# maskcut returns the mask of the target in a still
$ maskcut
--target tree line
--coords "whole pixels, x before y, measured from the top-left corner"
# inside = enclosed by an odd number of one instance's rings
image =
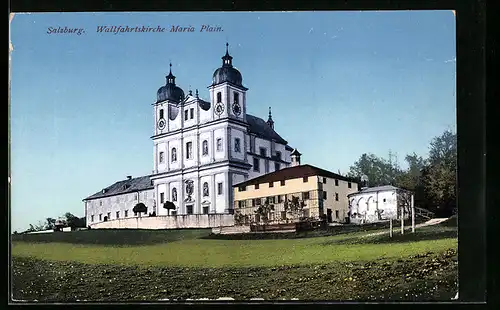
[[[79,218],[71,213],[66,212],[61,219],[64,223],[66,227],[71,227],[72,229],[77,228],[81,228],[86,227],[86,218],[84,217]],[[33,225],[34,224],[29,224],[29,228],[25,231],[20,233],[26,233],[39,231],[52,230],[55,228],[56,223],[57,219],[48,217],[45,221],[41,221],[37,224]],[[17,231],[14,231],[14,235],[18,233]]]
[[[456,133],[446,130],[440,135],[433,138],[430,143],[428,156],[425,158],[414,153],[405,155],[405,160],[409,167],[403,170],[397,162],[393,162],[391,158],[380,157],[369,153],[362,154],[358,160],[351,166],[347,176],[359,179],[363,175],[368,176],[368,187],[391,185],[412,191],[414,195],[415,206],[427,209],[433,212],[438,216],[449,216],[456,213],[457,140]]]

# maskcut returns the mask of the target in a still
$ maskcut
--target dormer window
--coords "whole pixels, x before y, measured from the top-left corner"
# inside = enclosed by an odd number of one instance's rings
[[[105,189],[102,189],[102,192],[103,194],[107,192],[109,190]]]

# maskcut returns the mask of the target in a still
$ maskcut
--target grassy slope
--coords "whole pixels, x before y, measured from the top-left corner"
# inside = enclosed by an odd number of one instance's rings
[[[376,243],[376,239],[371,238],[368,242],[360,239],[361,233],[355,233],[337,236],[297,239],[273,240],[222,240],[188,239],[152,245],[140,246],[112,246],[60,243],[41,243],[13,242],[12,251],[13,256],[33,257],[42,259],[60,261],[74,261],[83,263],[98,264],[108,263],[124,265],[163,266],[206,266],[213,267],[236,266],[278,266],[283,265],[325,263],[335,261],[367,261],[384,258],[402,258],[428,251],[440,251],[456,247],[457,239],[450,237],[444,239],[389,243],[383,246]],[[385,237],[379,236],[380,240]]]
[[[109,301],[202,298],[212,298],[227,296],[242,299],[261,297],[266,299],[297,298],[305,300],[449,300],[455,295],[457,287],[456,228],[452,223],[417,229],[417,234],[394,235],[389,244],[386,235],[366,237],[366,233],[355,233],[326,237],[278,240],[206,240],[207,231],[174,232],[108,231],[78,232],[76,244],[71,244],[70,232],[57,237],[34,235],[13,242],[13,293],[15,299],[50,301],[72,301],[76,300]],[[148,244],[150,239],[167,243],[153,245],[137,246],[137,238]],[[64,243],[46,243],[48,238],[66,238]],[[105,246],[113,237],[120,246]]]

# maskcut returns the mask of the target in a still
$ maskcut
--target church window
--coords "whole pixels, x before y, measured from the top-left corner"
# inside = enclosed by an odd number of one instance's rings
[[[193,214],[193,205],[188,205],[186,208],[187,214]]]
[[[205,182],[203,184],[203,197],[208,197],[209,195],[209,189],[208,184],[209,183]]]
[[[217,144],[216,148],[217,146],[217,151],[221,151],[223,150],[222,143],[222,139],[220,138],[218,138],[216,144]]]
[[[173,188],[172,191],[172,201],[175,202],[177,201],[177,192],[176,188]]]
[[[164,163],[164,152],[160,152],[159,155],[159,161],[160,163]]]
[[[171,160],[172,162],[176,162],[177,160],[176,148],[172,148],[171,155]]]
[[[240,140],[239,138],[235,138],[235,142],[234,149],[236,153],[240,153],[241,151],[241,145]]]
[[[186,145],[186,157],[187,159],[191,159],[192,157],[192,142],[187,142]]]
[[[159,111],[159,118],[162,119],[164,118],[164,111],[165,110],[161,109]]]
[[[239,104],[239,94],[236,92],[233,93],[234,97],[234,102],[235,104]]]
[[[202,143],[202,155],[204,156],[208,155],[208,141],[206,140],[205,139]]]
[[[260,172],[260,160],[257,158],[253,158],[253,170],[257,172]]]
[[[184,119],[187,120],[188,120],[188,110],[185,110],[184,113]]]
[[[223,193],[223,184],[224,183],[220,182],[218,184],[218,195],[222,195]]]
[[[164,193],[160,193],[160,203],[164,203]]]
[[[190,119],[193,119],[194,117],[194,108],[191,108],[190,111]]]
[[[221,103],[222,101],[222,96],[221,92],[218,92],[217,95],[217,103]]]
[[[209,212],[209,207],[203,207],[203,214],[208,214]]]

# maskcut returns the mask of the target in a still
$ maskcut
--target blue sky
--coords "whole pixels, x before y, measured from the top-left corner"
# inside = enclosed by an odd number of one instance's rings
[[[398,154],[398,160],[403,164],[405,154],[415,152],[426,157],[430,140],[447,129],[456,129],[455,18],[451,11],[351,12],[156,13],[77,13],[17,14],[11,22],[11,169],[12,183],[11,200],[12,230],[20,231],[48,217],[56,217],[68,212],[81,216],[85,215],[82,199],[128,175],[139,176],[151,173],[153,166],[152,140],[153,124],[151,104],[155,99],[157,89],[164,84],[171,60],[177,84],[185,91],[199,89],[201,97],[208,99],[208,87],[213,73],[220,65],[228,40],[234,66],[241,71],[247,91],[248,113],[265,118],[271,105],[277,132],[303,153],[302,161],[336,172],[345,173],[364,151],[388,158],[389,149]],[[97,26],[108,26],[195,27],[194,33],[132,33],[120,34],[96,33]],[[84,28],[85,34],[47,34],[48,27]],[[202,25],[221,26],[224,32],[198,32]]]

